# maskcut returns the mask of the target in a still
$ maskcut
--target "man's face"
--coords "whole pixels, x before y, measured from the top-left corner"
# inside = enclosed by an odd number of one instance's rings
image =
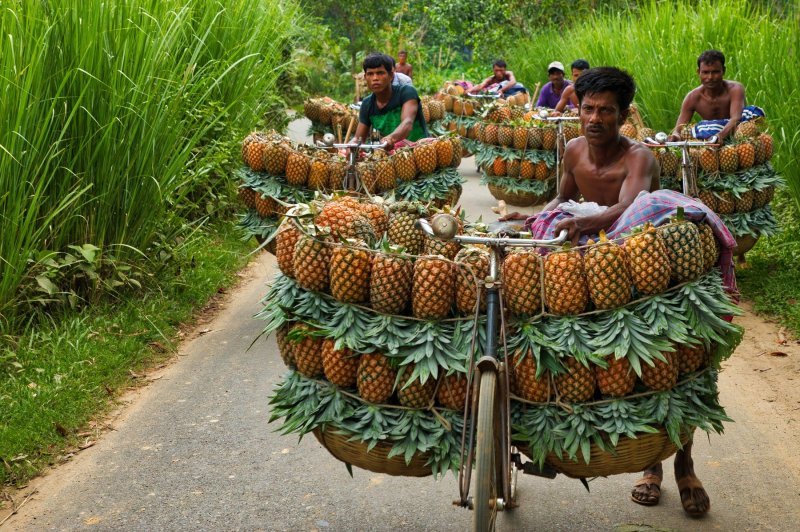
[[[493,66],[493,72],[496,79],[505,78],[506,68],[501,67],[497,66]]]
[[[573,81],[577,80],[583,71],[583,70],[572,68],[572,77]]]
[[[405,64],[407,60],[407,54],[402,52],[398,54],[398,62],[401,64]]]
[[[701,63],[698,69],[698,74],[702,85],[707,88],[714,89],[721,87],[722,85],[724,73],[724,68],[719,60],[711,63]]]
[[[367,85],[372,92],[381,92],[387,88],[391,82],[393,73],[393,71],[389,73],[383,65],[377,68],[368,68],[365,72],[365,78]]]
[[[590,94],[585,94],[580,106],[580,120],[584,134],[589,144],[603,144],[617,138],[619,134],[619,128],[627,117],[628,111],[621,112],[616,96],[612,91]]]
[[[548,77],[550,82],[557,87],[563,86],[564,77],[564,73],[559,70],[555,69],[549,73]]]

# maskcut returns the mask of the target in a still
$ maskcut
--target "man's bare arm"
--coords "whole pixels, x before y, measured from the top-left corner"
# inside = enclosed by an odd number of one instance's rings
[[[658,167],[655,159],[649,149],[642,146],[631,148],[631,152],[627,157],[626,166],[628,171],[628,175],[623,183],[617,203],[599,214],[591,216],[575,217],[563,220],[556,225],[556,231],[567,229],[571,240],[576,243],[582,234],[595,234],[602,230],[607,230],[633,202],[641,191],[650,191],[652,180],[658,176]]]
[[[514,74],[510,71],[505,71],[508,75],[508,79],[506,84],[498,90],[499,94],[503,94],[517,83]]]
[[[380,139],[387,144],[387,149],[392,149],[394,144],[402,140],[406,139],[411,132],[415,121],[418,109],[418,102],[414,98],[405,102],[402,107],[401,114],[401,122],[393,132]]]
[[[730,90],[731,102],[730,100],[729,121],[718,135],[720,142],[734,132],[741,120],[743,110],[745,101],[745,89],[743,85],[739,83],[732,83]]]
[[[563,112],[566,107],[568,103],[574,99],[573,105],[577,105],[577,97],[575,96],[574,87],[573,85],[570,85],[565,88],[559,101],[556,105],[555,111],[559,113]]]
[[[475,93],[480,91],[484,89],[489,82],[489,81],[493,79],[493,77],[487,77],[487,78],[477,85],[474,86],[466,92],[473,93]]]
[[[370,126],[362,122],[359,122],[355,132],[353,136],[350,140],[350,142],[363,142],[368,137],[370,130]]]
[[[680,113],[675,126],[670,136],[671,141],[679,140],[680,134],[680,127],[689,123],[695,111],[695,107],[696,95],[694,89],[687,94],[682,103]]]

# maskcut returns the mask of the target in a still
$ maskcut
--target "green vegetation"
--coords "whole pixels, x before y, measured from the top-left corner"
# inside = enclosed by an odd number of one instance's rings
[[[800,131],[794,103],[800,100],[800,70],[787,67],[800,61],[800,10],[795,8],[780,18],[754,3],[743,0],[729,0],[690,2],[653,2],[641,3],[634,15],[623,11],[596,14],[566,29],[552,28],[536,34],[512,48],[508,57],[518,78],[531,85],[537,80],[546,81],[546,65],[553,60],[561,60],[565,65],[578,58],[585,58],[594,66],[614,64],[634,74],[638,87],[636,100],[648,125],[658,130],[670,130],[674,126],[683,96],[698,83],[695,58],[705,49],[716,48],[726,53],[726,77],[740,81],[746,85],[748,102],[763,107],[776,142],[775,167],[788,180],[794,199],[800,203],[800,166],[795,155],[800,149]]]
[[[46,322],[17,338],[14,347],[0,353],[0,395],[3,399],[0,411],[0,457],[5,464],[0,470],[0,483],[21,484],[57,458],[64,446],[80,446],[87,438],[78,436],[81,429],[101,412],[112,406],[111,400],[122,390],[138,383],[129,371],[148,367],[173,355],[175,334],[179,325],[184,323],[222,287],[231,286],[236,280],[235,272],[244,265],[253,246],[241,241],[233,223],[225,223],[195,235],[173,251],[174,257],[169,266],[147,284],[162,288],[141,291],[136,297],[95,305],[79,314],[71,311],[56,313],[48,317]]]
[[[19,294],[32,261],[46,260],[50,252],[64,251],[70,245],[92,244],[100,255],[111,252],[118,261],[131,259],[183,224],[181,217],[209,213],[186,212],[192,206],[208,207],[202,196],[221,192],[213,188],[215,178],[206,157],[228,152],[216,144],[219,138],[239,140],[242,131],[261,123],[288,57],[300,15],[294,4],[276,0],[241,0],[225,2],[174,0],[132,0],[91,4],[78,0],[53,2],[9,2],[0,13],[0,27],[4,44],[0,67],[0,124],[0,217],[7,228],[0,236],[0,333],[12,333],[19,324]]]

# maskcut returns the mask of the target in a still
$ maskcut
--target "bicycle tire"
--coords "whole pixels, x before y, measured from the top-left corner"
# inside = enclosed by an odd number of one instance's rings
[[[481,374],[479,391],[478,410],[476,423],[475,468],[475,492],[473,500],[473,531],[482,532],[494,530],[495,526],[497,510],[496,502],[498,495],[497,469],[498,465],[497,460],[496,421],[500,404],[497,399],[497,374],[493,371],[487,371]]]

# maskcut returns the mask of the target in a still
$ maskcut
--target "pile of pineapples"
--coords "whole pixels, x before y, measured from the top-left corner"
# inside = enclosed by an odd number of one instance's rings
[[[765,125],[763,119],[741,123],[731,137],[720,147],[693,148],[689,151],[696,171],[700,200],[721,217],[735,237],[771,235],[777,230],[777,224],[769,205],[774,196],[776,187],[782,185],[782,180],[770,163],[774,150],[773,136],[764,131]],[[661,166],[662,186],[680,190],[680,153],[665,149],[660,149],[655,152]],[[681,130],[682,139],[692,140],[692,124],[687,124]]]
[[[338,129],[345,133],[349,127],[354,127],[358,122],[358,112],[347,105],[336,101],[328,97],[314,98],[307,99],[304,103],[304,115],[312,122],[311,131],[312,134],[337,133]]]
[[[472,328],[483,331],[486,296],[481,282],[489,273],[488,249],[429,238],[414,227],[415,220],[435,214],[421,205],[405,202],[385,204],[379,201],[346,196],[314,201],[305,209],[292,210],[278,233],[276,255],[281,272],[264,302],[269,331],[275,331],[282,361],[292,370],[279,393],[288,431],[309,430],[318,425],[331,425],[367,442],[375,438],[375,430],[349,418],[363,403],[379,405],[384,420],[392,420],[393,405],[417,410],[413,423],[404,417],[385,428],[387,435],[408,424],[424,422],[443,430],[432,410],[460,412],[468,394],[466,372]],[[509,249],[501,270],[502,299],[507,321],[508,367],[516,414],[532,421],[520,437],[532,448],[549,425],[536,416],[568,416],[559,405],[578,403],[613,433],[615,410],[602,403],[632,395],[627,420],[617,435],[624,435],[637,427],[667,423],[648,408],[649,393],[660,394],[661,401],[700,401],[708,407],[689,419],[669,408],[670,423],[719,430],[725,414],[716,402],[715,371],[720,359],[715,349],[735,327],[720,317],[736,311],[723,290],[718,270],[719,247],[709,226],[684,220],[681,211],[672,223],[656,228],[646,224],[621,240],[610,240],[603,234],[579,249]],[[345,422],[332,415],[319,416],[306,408],[310,393],[318,401],[328,401],[350,420]],[[567,443],[591,438],[565,430],[544,452],[567,452]],[[410,456],[426,442],[403,436],[394,443]],[[479,230],[459,218],[461,232]],[[460,435],[448,430],[448,435],[458,442]]]
[[[239,189],[239,197],[248,209],[240,224],[247,231],[259,238],[267,239],[276,229],[279,218],[285,214],[289,205],[309,201],[317,191],[326,192],[342,190],[348,164],[344,157],[327,151],[293,143],[290,139],[274,132],[252,132],[242,142],[242,158],[247,168],[239,173],[242,182]],[[459,137],[449,136],[399,150],[390,155],[383,150],[376,150],[357,163],[357,171],[362,184],[373,194],[394,193],[396,197],[431,202],[436,205],[454,205],[460,197],[462,179],[456,170],[461,160],[461,146]]]

